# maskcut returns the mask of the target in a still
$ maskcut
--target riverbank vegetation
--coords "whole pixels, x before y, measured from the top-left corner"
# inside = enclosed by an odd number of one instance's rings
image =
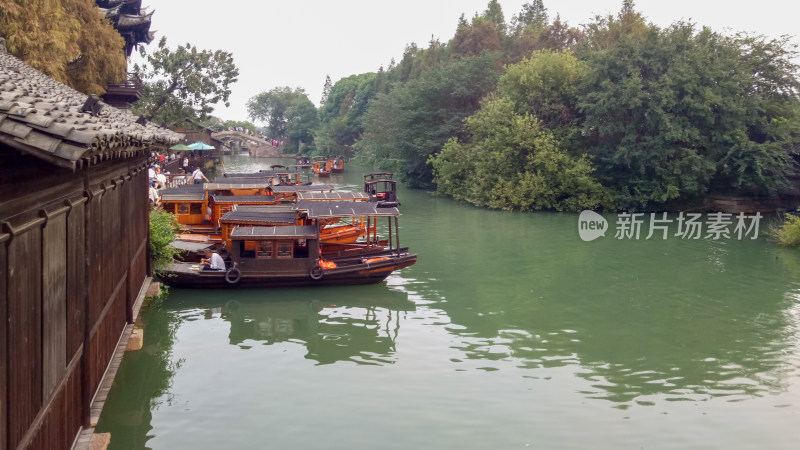
[[[784,222],[771,231],[772,237],[781,245],[795,247],[800,247],[800,216],[792,214],[786,214],[784,217]]]
[[[445,42],[432,38],[425,49],[409,43],[399,63],[394,60],[375,72],[353,75],[327,85],[317,117],[280,115],[253,108],[251,117],[269,122],[268,133],[276,137],[295,126],[309,131],[302,141],[319,154],[356,156],[374,166],[395,172],[411,187],[435,190],[453,198],[486,207],[521,210],[547,209],[573,211],[588,208],[651,210],[698,205],[709,194],[771,196],[788,187],[787,176],[795,164],[792,150],[800,135],[800,109],[797,54],[788,37],[774,39],[744,34],[726,35],[692,23],[680,22],[664,28],[649,23],[630,0],[624,0],[618,14],[595,18],[578,29],[549,14],[541,0],[530,1],[507,22],[498,1],[491,0],[484,11],[468,19],[461,15],[454,37]],[[254,107],[269,92],[252,98]]]
[[[151,260],[153,274],[159,274],[168,267],[173,261],[178,252],[171,244],[180,228],[176,218],[174,215],[159,208],[153,208],[150,212],[149,220]]]

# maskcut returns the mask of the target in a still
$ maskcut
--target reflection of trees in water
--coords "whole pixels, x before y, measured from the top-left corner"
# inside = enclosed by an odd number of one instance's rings
[[[321,364],[328,364],[340,361],[351,361],[361,364],[383,364],[391,362],[390,355],[395,352],[395,343],[400,327],[400,317],[403,311],[412,311],[415,305],[407,300],[390,302],[385,298],[375,302],[340,302],[332,303],[300,300],[259,302],[228,302],[221,316],[230,323],[230,344],[243,345],[248,341],[257,341],[269,344],[288,341],[302,343],[308,350],[306,358],[314,360]]]
[[[157,409],[164,403],[170,404],[172,398],[170,391],[173,376],[182,365],[183,359],[173,360],[172,351],[176,333],[182,321],[180,315],[165,309],[161,301],[157,301],[152,304],[144,307],[141,316],[141,322],[145,329],[143,347],[140,351],[126,353],[114,382],[115,386],[124,386],[124,389],[115,388],[111,390],[97,428],[98,432],[113,429],[114,435],[110,448],[145,448],[150,437],[148,433],[151,429],[152,411]]]
[[[509,283],[491,294],[479,291],[478,281],[466,275],[464,285],[447,293],[448,301],[438,304],[457,326],[450,331],[460,336],[458,348],[469,361],[513,361],[517,367],[533,370],[524,376],[536,377],[535,369],[568,366],[581,366],[575,373],[588,383],[583,395],[622,403],[636,401],[647,404],[657,399],[670,401],[703,400],[718,397],[733,401],[787,390],[790,378],[800,372],[800,361],[794,340],[800,323],[797,313],[800,288],[786,282],[785,261],[778,261],[770,251],[733,253],[720,246],[696,249],[700,254],[696,266],[680,267],[675,261],[663,263],[662,271],[632,271],[630,264],[609,260],[600,265],[585,264],[582,248],[568,264],[581,270],[537,270],[541,277]],[[604,282],[580,282],[582,270],[601,272],[589,278]],[[747,272],[741,267],[758,267]]]
[[[167,299],[144,308],[141,317],[145,329],[143,350],[126,353],[114,384],[125,389],[112,389],[97,428],[98,432],[114,430],[111,448],[145,448],[150,436],[152,411],[173,401],[170,389],[173,377],[183,364],[183,359],[174,360],[172,351],[177,331],[185,320],[211,320],[221,318],[230,323],[229,344],[245,346],[249,340],[270,344],[289,341],[304,344],[308,351],[306,357],[324,364],[347,360],[362,364],[390,364],[401,323],[401,315],[406,311],[413,311],[415,306],[404,293],[378,286],[349,290],[340,287],[330,301],[308,300],[277,300],[288,292],[297,296],[302,290],[277,291],[266,300],[262,292],[227,295],[222,300],[217,292],[174,290]]]

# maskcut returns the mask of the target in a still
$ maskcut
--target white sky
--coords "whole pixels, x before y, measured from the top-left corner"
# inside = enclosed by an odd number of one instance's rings
[[[380,65],[387,66],[393,56],[399,62],[406,44],[413,42],[424,49],[432,35],[444,43],[453,36],[459,16],[464,12],[468,19],[476,12],[483,12],[489,0],[409,0],[388,2],[377,0],[285,0],[281,1],[237,0],[147,0],[142,4],[155,12],[151,29],[157,31],[157,40],[166,35],[170,48],[189,42],[201,49],[230,51],[240,72],[239,81],[233,85],[229,109],[218,103],[213,114],[226,120],[248,120],[246,102],[250,97],[278,86],[303,87],[315,105],[319,103],[326,73],[334,82],[349,75],[379,70]],[[775,37],[785,34],[795,36],[792,41],[798,44],[800,3],[789,0],[732,1],[714,0],[635,0],[636,7],[649,21],[663,27],[681,19],[722,32],[748,31]],[[587,23],[597,14],[614,14],[621,8],[622,0],[543,0],[551,20],[558,14],[572,27]],[[526,0],[500,0],[507,21],[520,10]]]

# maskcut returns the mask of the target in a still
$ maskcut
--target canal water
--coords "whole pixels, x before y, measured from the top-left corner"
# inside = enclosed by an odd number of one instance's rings
[[[144,349],[126,355],[97,428],[112,433],[112,449],[328,449],[661,448],[798,448],[800,428],[800,252],[777,247],[762,234],[756,239],[679,239],[673,226],[667,239],[614,239],[615,215],[605,215],[612,230],[590,243],[578,237],[578,214],[518,213],[484,210],[401,186],[401,243],[418,254],[418,263],[373,286],[263,290],[171,290],[168,296],[143,310]],[[346,190],[361,190],[364,168],[350,167],[326,181]],[[238,157],[226,159],[227,171],[253,171],[276,161]]]

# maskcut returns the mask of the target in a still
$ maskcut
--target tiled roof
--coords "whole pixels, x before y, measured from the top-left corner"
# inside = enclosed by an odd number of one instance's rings
[[[71,168],[103,159],[125,157],[133,152],[155,146],[167,147],[179,142],[184,136],[149,123],[142,125],[136,123],[137,117],[128,111],[115,108],[101,102],[102,107],[95,116],[90,112],[80,112],[88,96],[50,78],[9,54],[0,41],[0,143],[41,158],[58,165]]]

